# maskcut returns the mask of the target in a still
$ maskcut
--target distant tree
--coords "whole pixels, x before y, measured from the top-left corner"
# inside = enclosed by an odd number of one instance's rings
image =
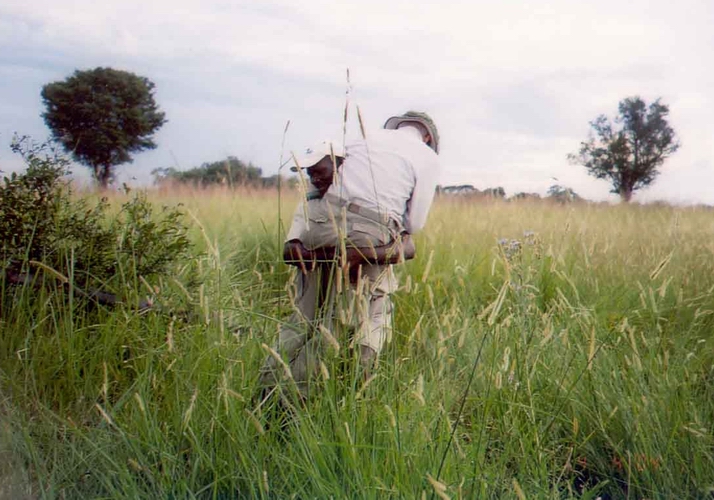
[[[154,84],[146,78],[124,71],[100,67],[92,70],[78,71],[65,80],[44,85],[41,94],[46,110],[42,115],[54,138],[79,162],[91,168],[95,179],[102,188],[106,188],[114,176],[115,166],[133,161],[130,154],[157,147],[152,138],[153,133],[166,122],[165,114],[159,110],[153,95]]]
[[[567,155],[571,162],[585,166],[589,174],[597,178],[610,180],[613,187],[612,192],[620,195],[622,201],[629,202],[634,191],[651,184],[659,173],[658,169],[664,161],[680,147],[673,129],[666,120],[670,109],[658,99],[648,106],[640,97],[630,97],[619,102],[619,114],[615,119],[616,128],[603,114],[590,123],[595,134],[590,136],[587,141],[581,143],[579,153]]]
[[[548,198],[554,201],[561,203],[568,203],[583,200],[572,188],[566,187],[557,184],[551,186],[548,190]]]
[[[285,187],[295,187],[298,179],[294,178],[286,179],[278,175],[263,177],[262,170],[251,163],[245,163],[232,155],[223,160],[203,163],[201,166],[186,170],[180,171],[172,167],[153,169],[152,174],[154,178],[154,183],[158,185],[169,183],[188,184],[198,187],[221,185],[232,187],[244,186],[256,188],[277,188],[279,180]]]
[[[160,167],[152,170],[151,174],[154,178],[154,184],[157,185],[167,182],[175,176],[179,172],[173,167]]]
[[[171,168],[162,168],[151,171],[157,184],[167,181],[194,185],[203,187],[211,185],[218,185],[239,186],[246,185],[259,186],[263,185],[262,170],[249,163],[247,164],[232,155],[223,160],[203,163],[201,166],[182,171]]]
[[[493,198],[497,198],[501,199],[505,198],[505,192],[504,188],[499,186],[500,187],[492,188],[487,188],[480,193],[484,196]]]
[[[262,187],[267,188],[277,188],[279,182],[283,186],[290,189],[297,188],[299,184],[298,182],[298,178],[294,176],[286,178],[279,174],[278,174],[262,178]]]
[[[537,200],[541,198],[540,194],[536,193],[523,192],[519,192],[512,196],[511,199],[516,200]]]
[[[478,194],[479,190],[472,185],[468,184],[461,184],[463,185],[437,186],[436,190],[437,194],[452,195],[469,195]]]

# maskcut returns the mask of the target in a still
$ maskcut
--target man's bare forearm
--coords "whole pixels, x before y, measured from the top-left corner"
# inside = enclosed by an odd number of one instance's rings
[[[311,250],[305,247],[301,240],[291,240],[285,243],[283,253],[283,259],[286,264],[295,266],[301,268],[304,273],[313,269],[316,263],[334,261],[336,251],[334,247],[328,247]]]
[[[387,244],[374,247],[363,247],[359,248],[349,247],[345,251],[346,262],[349,267],[374,264],[383,265],[400,263],[414,258],[416,253],[414,242],[409,233],[402,233],[399,238]],[[316,263],[334,261],[338,250],[334,247],[323,247],[312,250],[307,249],[300,240],[292,240],[285,243],[283,255],[284,261],[289,265],[300,267],[304,271],[311,270]]]
[[[347,259],[348,265],[352,266],[368,264],[386,265],[400,263],[414,258],[416,251],[415,246],[411,237],[408,233],[402,233],[400,237],[387,244],[375,247],[359,248],[347,248]]]

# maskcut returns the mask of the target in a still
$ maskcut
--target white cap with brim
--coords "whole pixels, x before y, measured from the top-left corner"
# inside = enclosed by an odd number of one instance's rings
[[[312,147],[306,148],[302,154],[297,154],[293,153],[292,155],[295,166],[291,167],[291,171],[296,172],[300,169],[304,169],[312,167],[324,158],[325,156],[343,158],[345,157],[344,149],[341,143],[326,140],[319,143]]]

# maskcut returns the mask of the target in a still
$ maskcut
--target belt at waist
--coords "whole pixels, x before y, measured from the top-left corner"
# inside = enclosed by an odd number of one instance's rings
[[[364,207],[352,202],[350,202],[328,192],[325,197],[329,202],[340,207],[345,207],[347,211],[354,213],[371,220],[387,226],[392,222],[400,223],[388,213],[381,213],[375,210]]]

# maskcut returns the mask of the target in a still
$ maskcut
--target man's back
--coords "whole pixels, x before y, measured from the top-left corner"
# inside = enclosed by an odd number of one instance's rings
[[[328,192],[365,208],[394,216],[401,220],[408,232],[412,233],[421,229],[425,222],[434,194],[440,171],[440,163],[435,152],[415,136],[402,130],[380,130],[370,132],[365,140],[360,140],[347,144],[345,161],[339,170],[337,182],[331,186]]]

